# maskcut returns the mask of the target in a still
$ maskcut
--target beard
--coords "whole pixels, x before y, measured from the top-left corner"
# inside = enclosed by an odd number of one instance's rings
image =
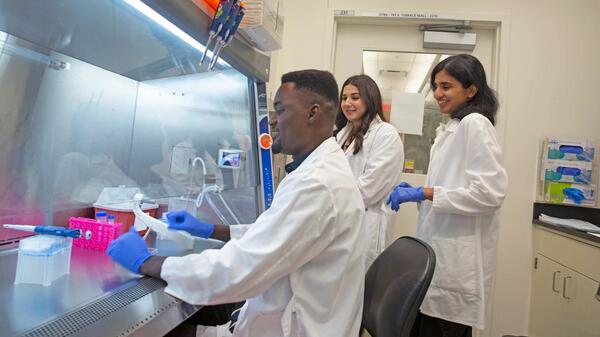
[[[271,150],[273,154],[277,154],[281,153],[282,149],[282,147],[281,142],[277,139],[275,140],[274,140],[272,145],[271,146]]]

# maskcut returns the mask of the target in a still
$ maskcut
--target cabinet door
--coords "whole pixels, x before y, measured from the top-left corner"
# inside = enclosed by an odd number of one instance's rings
[[[575,271],[567,269],[563,282],[561,290],[561,295],[566,303],[566,308],[563,320],[561,320],[565,323],[563,336],[582,337],[600,337],[600,298],[596,297],[599,287],[599,283]]]
[[[561,331],[565,323],[565,317],[563,316],[565,301],[562,295],[562,289],[564,277],[566,273],[564,267],[557,263],[539,254],[536,254],[537,263],[537,267],[533,272],[533,282],[530,325],[530,333],[531,337],[564,337]]]

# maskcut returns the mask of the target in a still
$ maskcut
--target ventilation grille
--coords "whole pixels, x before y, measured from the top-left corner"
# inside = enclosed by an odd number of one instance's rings
[[[164,287],[165,283],[157,279],[146,277],[139,280],[137,285],[120,291],[112,295],[94,302],[75,311],[67,314],[38,327],[33,330],[26,333],[21,337],[57,337],[70,336],[85,327],[136,301],[144,296]]]

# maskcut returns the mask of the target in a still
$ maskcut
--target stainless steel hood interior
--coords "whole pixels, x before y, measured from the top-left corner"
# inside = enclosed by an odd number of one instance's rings
[[[45,224],[66,225],[70,216],[91,216],[93,211],[92,205],[104,187],[126,186],[140,188],[145,194],[167,206],[171,198],[196,197],[203,176],[182,156],[202,156],[206,162],[206,171],[221,189],[222,194],[241,221],[252,223],[259,212],[257,197],[261,187],[257,161],[255,83],[266,80],[268,57],[236,39],[222,54],[227,63],[217,63],[217,69],[209,73],[198,66],[200,51],[128,4],[128,0],[0,0],[0,146],[0,223]],[[146,2],[155,10],[202,43],[206,42],[209,17],[190,0]],[[217,159],[221,149],[234,149],[246,153],[239,169],[219,167]],[[0,247],[11,243],[23,234],[0,229]],[[215,221],[216,213],[205,207],[200,209],[206,221]]]

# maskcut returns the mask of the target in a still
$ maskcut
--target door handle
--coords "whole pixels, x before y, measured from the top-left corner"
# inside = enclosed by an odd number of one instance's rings
[[[563,289],[562,294],[563,298],[567,299],[569,300],[573,298],[566,296],[567,280],[573,278],[570,276],[568,276],[564,278],[563,283]]]
[[[556,289],[556,279],[559,274],[560,276],[560,271],[555,271],[553,274],[552,286],[552,290],[556,293],[559,293],[560,291],[561,290]]]

